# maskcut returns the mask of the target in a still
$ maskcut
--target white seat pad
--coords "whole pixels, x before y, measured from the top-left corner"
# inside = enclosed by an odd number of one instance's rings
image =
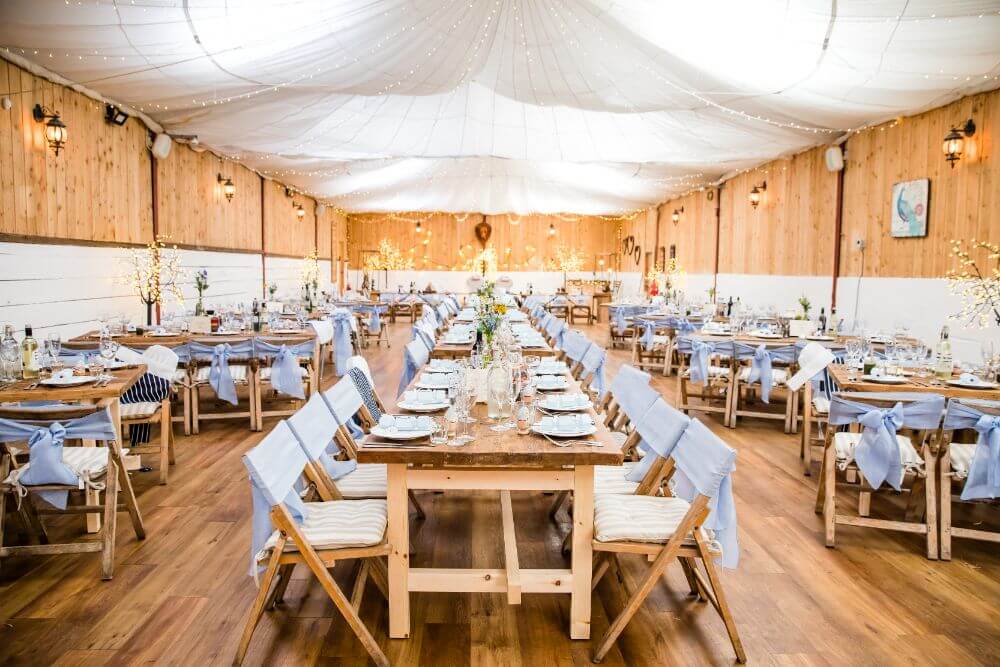
[[[843,469],[854,460],[854,451],[861,438],[861,433],[836,432],[834,436],[834,443],[839,467]],[[901,461],[905,470],[914,472],[923,470],[923,459],[915,449],[909,437],[897,434],[896,439],[899,447]]]
[[[260,369],[260,377],[265,380],[270,379],[272,370],[271,367],[265,367]],[[307,369],[302,366],[298,367],[300,377],[307,377]]]
[[[335,549],[376,545],[383,541],[387,524],[387,506],[385,500],[373,499],[369,500],[346,500],[306,503],[307,514],[300,528],[306,539],[314,549]],[[269,538],[258,558],[270,551],[277,543],[279,534],[276,530]],[[284,551],[298,551],[297,546],[290,539]]]
[[[689,503],[681,498],[625,495],[600,494],[595,496],[594,526],[596,540],[603,542],[623,541],[664,543],[672,536],[689,509]]]
[[[235,382],[246,382],[249,368],[244,364],[229,363],[230,374]],[[210,365],[198,368],[196,379],[198,383],[208,383],[211,369]]]
[[[971,465],[977,445],[974,443],[951,443],[949,449],[950,462],[952,471],[954,471],[956,479],[965,479],[968,475],[969,469]]]
[[[638,464],[635,462],[626,462],[621,466],[594,466],[594,494],[620,494],[629,495],[634,494],[639,485],[638,483],[629,481],[625,477]]]
[[[107,470],[109,451],[107,447],[99,446],[90,447],[72,446],[64,446],[62,452],[62,460],[74,473],[81,477],[92,479],[101,475]],[[6,481],[7,483],[11,483],[30,468],[30,462],[11,472]],[[128,450],[123,448],[122,455],[127,454]]]
[[[186,383],[188,379],[188,374],[186,368],[182,368],[174,371],[172,382],[178,384]]]
[[[387,468],[385,464],[359,464],[355,470],[335,481],[336,487],[345,498],[385,498],[387,493]]]
[[[120,412],[121,418],[126,419],[132,418],[133,419],[149,417],[155,414],[162,404],[159,402],[139,402],[135,403],[120,403]]]
[[[777,386],[787,382],[788,377],[788,373],[787,369],[781,368],[772,368],[772,385]],[[739,378],[741,382],[747,382],[752,368],[750,367],[745,367],[740,370]]]
[[[831,400],[823,396],[815,396],[812,401],[814,412],[818,414],[829,414]]]

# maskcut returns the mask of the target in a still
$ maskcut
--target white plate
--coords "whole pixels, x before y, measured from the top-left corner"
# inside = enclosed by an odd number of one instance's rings
[[[431,432],[428,430],[414,430],[400,431],[395,428],[389,429],[383,429],[378,426],[374,426],[370,431],[372,435],[389,440],[398,440],[402,441],[413,440],[425,437],[429,437]]]
[[[591,435],[597,432],[597,428],[596,425],[590,425],[583,430],[576,432],[542,430],[537,423],[532,426],[532,431],[554,438],[577,438]]]
[[[907,382],[907,378],[900,376],[881,376],[877,377],[870,375],[863,375],[862,379],[866,381],[887,384],[903,384]]]
[[[149,336],[154,337],[175,337],[181,335],[181,334],[169,332],[153,332],[148,334]]]
[[[957,380],[950,380],[946,384],[953,386],[964,388],[977,389],[994,389],[999,386],[995,383],[982,381],[974,383],[968,383]]]
[[[536,384],[536,389],[542,391],[556,391],[568,388],[568,383],[566,379],[558,376],[545,376],[548,377],[555,377],[559,379],[560,383],[546,383],[543,387],[543,383]]]
[[[532,372],[537,375],[563,375],[569,372],[569,368],[565,364],[557,365],[547,365],[543,363],[533,369]]]
[[[457,339],[451,338],[446,338],[442,339],[442,344],[453,345],[465,345],[473,342],[474,339],[470,337],[466,338]]]
[[[449,407],[450,403],[446,402],[442,403],[418,403],[398,402],[397,406],[408,411],[424,413],[425,412],[434,412],[446,409]]]
[[[586,403],[571,407],[560,407],[550,403],[548,398],[538,403],[543,409],[560,412],[576,412],[586,410],[592,407],[592,402],[588,400]]]
[[[447,383],[443,384],[436,384],[428,383],[420,379],[414,386],[420,389],[447,390],[449,385]],[[443,375],[439,373],[433,374],[437,376]]]
[[[432,360],[429,365],[424,369],[427,371],[437,373],[448,373],[453,372],[459,368],[459,364],[453,361],[447,360]]]
[[[50,378],[40,381],[40,384],[47,386],[58,387],[66,387],[77,386],[94,382],[99,378],[96,376],[85,375],[87,376],[73,376],[66,378]]]
[[[823,336],[811,335],[806,337],[806,339],[812,341],[835,341],[837,338],[830,336]]]
[[[779,339],[783,337],[778,334],[759,333],[755,333],[750,335],[755,338],[766,339]]]

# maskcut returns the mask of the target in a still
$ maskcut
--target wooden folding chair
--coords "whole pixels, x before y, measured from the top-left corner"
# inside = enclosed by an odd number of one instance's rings
[[[951,544],[952,536],[996,543],[1000,542],[1000,532],[973,528],[954,526],[952,520],[953,485],[963,484],[963,488],[958,501],[968,503],[989,503],[994,510],[997,506],[996,500],[1000,495],[1000,488],[990,487],[988,475],[978,474],[973,468],[974,462],[984,470],[991,464],[990,457],[989,438],[993,429],[1000,429],[1000,401],[953,399],[949,402],[941,432],[936,440],[940,475],[939,487],[941,498],[940,527],[940,559],[951,560],[952,554]],[[955,441],[956,432],[974,433],[983,416],[993,419],[988,431],[979,434],[977,442],[973,443]]]
[[[714,348],[708,366],[708,377],[697,383],[691,380],[690,360],[693,353],[695,341],[687,336],[678,336],[675,349],[681,361],[678,370],[678,388],[677,407],[686,414],[696,411],[723,415],[723,423],[728,425],[731,419],[732,401],[731,402],[735,365],[732,358],[732,344],[728,340],[712,344]],[[697,385],[697,389],[693,391],[691,385]],[[728,366],[722,365],[724,361]]]
[[[251,430],[257,430],[253,381],[250,364],[252,356],[252,338],[241,338],[240,340],[224,343],[192,341],[189,345],[190,354],[189,375],[191,379],[190,394],[191,418],[191,430],[194,435],[200,433],[200,422],[204,420],[247,419]],[[216,346],[229,344],[234,350],[228,361],[229,366],[237,391],[244,386],[247,391],[247,410],[218,410],[204,413],[201,408],[201,390],[207,387],[211,389],[210,378],[213,350]],[[222,399],[216,399],[217,404]]]
[[[654,323],[654,334],[652,346],[648,349],[643,343],[642,338],[646,325],[638,317],[632,329],[631,345],[632,349],[632,365],[641,369],[653,369],[660,370],[664,376],[668,375],[668,367],[674,354],[674,349],[673,327],[658,323]]]
[[[254,357],[251,361],[251,376],[252,390],[249,395],[254,403],[253,410],[256,421],[254,430],[262,431],[264,417],[293,415],[303,402],[292,396],[281,396],[277,390],[268,390],[262,382],[270,382],[273,371],[272,367],[280,348],[285,343],[280,339],[267,339],[259,337],[254,340]],[[303,391],[307,398],[318,391],[318,361],[316,357],[316,344],[313,340],[294,344],[286,346],[298,359]],[[266,409],[265,398],[291,401],[292,405],[288,407]]]
[[[733,471],[736,453],[696,420],[692,420],[666,458],[650,452],[647,456],[657,457],[645,475],[640,490],[634,495],[595,494],[595,538],[592,544],[595,555],[595,568],[592,585],[595,589],[610,567],[618,568],[619,554],[637,554],[652,562],[646,574],[592,651],[592,661],[601,662],[671,563],[677,559],[683,569],[692,593],[700,600],[708,600],[722,619],[739,663],[746,663],[746,655],[724,593],[715,560],[723,556],[722,548],[705,525],[710,513],[709,504],[723,489],[722,481]],[[683,471],[697,490],[690,502],[672,494],[668,482],[678,468]],[[704,569],[704,575],[698,568],[699,561]]]
[[[256,554],[252,567],[256,568],[266,558],[266,564],[233,664],[242,664],[257,626],[265,610],[272,608],[287,584],[287,579],[296,564],[305,564],[314,575],[376,664],[382,667],[388,667],[389,662],[358,614],[366,580],[369,576],[385,596],[388,589],[387,569],[381,558],[392,551],[386,540],[387,512],[385,500],[342,500],[327,502],[302,503],[294,487],[306,464],[305,455],[284,422],[280,422],[262,442],[244,456],[254,490],[270,508],[270,520],[275,531]],[[330,571],[339,560],[361,559],[361,567],[350,598],[339,588]]]
[[[151,454],[158,456],[159,483],[163,485],[168,484],[169,470],[170,466],[175,464],[174,439],[172,432],[172,420],[171,401],[169,396],[159,402],[121,403],[120,407],[121,423],[124,431],[143,424],[151,426],[158,425],[158,440],[155,444],[151,442],[146,444],[130,444],[129,453],[133,455]]]
[[[46,406],[41,409],[24,410],[16,407],[4,407],[0,413],[0,536],[0,560],[12,556],[41,556],[95,552],[100,552],[102,580],[113,578],[119,492],[123,494],[123,506],[129,514],[138,540],[145,539],[145,529],[130,480],[123,461],[123,453],[115,437],[116,430],[107,407],[96,409],[92,406]],[[81,439],[86,436],[85,442],[102,442],[105,446],[62,447],[62,462],[83,481],[84,489],[77,483],[22,484],[20,478],[31,467],[30,453],[25,463],[18,465],[18,459],[24,457],[29,450],[14,443],[26,442],[35,431],[49,431],[52,438],[60,437],[51,427],[58,422],[66,439]],[[48,514],[96,514],[102,517],[99,541],[51,544],[39,516]],[[36,544],[20,546],[3,546],[7,496],[12,494],[19,514]],[[36,506],[33,495],[37,492],[84,493],[84,504],[68,505],[63,510],[53,506]],[[103,502],[98,502],[100,492],[104,494]]]
[[[799,392],[790,390],[787,383],[793,372],[798,349],[793,345],[782,344],[776,345],[763,343],[759,345],[751,345],[739,342],[733,342],[734,371],[731,391],[730,428],[735,428],[740,417],[750,417],[772,420],[784,420],[784,433],[793,433],[793,423],[797,422]],[[752,365],[753,359],[760,347],[764,347],[764,353],[770,356],[773,365],[771,370],[772,382],[770,398],[784,398],[784,409],[781,413],[752,406],[750,401],[757,398],[758,391],[762,391],[760,377],[751,383]]]
[[[938,559],[938,529],[935,475],[936,458],[932,450],[931,438],[937,430],[944,407],[943,397],[935,394],[885,393],[836,393],[832,396],[819,485],[817,492],[816,513],[823,513],[826,546],[835,547],[836,524],[867,527],[922,534],[926,536],[926,552],[929,559]],[[864,434],[838,431],[834,427],[859,424],[863,415],[873,411],[878,412],[880,425],[890,410],[901,416],[902,426],[910,435],[890,434],[896,442],[904,475],[899,490],[907,489],[910,493],[907,515],[915,520],[898,520],[878,519],[870,517],[872,494],[884,489],[883,484],[874,489],[854,460],[854,452],[861,442]],[[841,483],[859,491],[858,516],[838,513],[836,492],[838,468],[844,472],[847,481]],[[904,487],[905,477],[911,478],[910,486]],[[872,436],[878,427],[871,427]]]
[[[592,308],[590,304],[592,296],[582,294],[569,297],[570,306],[568,316],[568,320],[570,324],[575,324],[578,317],[583,317],[586,324],[592,324],[594,319]]]

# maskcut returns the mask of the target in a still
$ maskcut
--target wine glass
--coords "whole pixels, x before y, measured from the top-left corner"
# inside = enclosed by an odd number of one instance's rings
[[[111,362],[114,358],[118,350],[119,346],[115,340],[109,336],[103,336],[100,341],[99,348],[99,352],[102,359],[102,364],[106,373]]]
[[[47,343],[52,360],[52,367],[62,366],[61,357],[61,336],[57,333],[50,333],[47,337]]]

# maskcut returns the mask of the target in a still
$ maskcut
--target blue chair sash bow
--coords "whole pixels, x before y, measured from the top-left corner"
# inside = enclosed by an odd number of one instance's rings
[[[29,465],[26,471],[16,475],[16,484],[22,488],[34,485],[58,484],[75,485],[82,489],[90,481],[82,479],[64,463],[62,455],[65,439],[85,439],[112,441],[116,439],[116,430],[109,413],[106,409],[83,417],[44,425],[29,421],[0,419],[0,442],[12,442],[27,441],[29,448]],[[60,509],[66,509],[68,491],[42,491],[37,493],[43,500]]]
[[[259,339],[254,340],[255,356],[263,359],[272,358],[270,383],[275,390],[282,394],[305,400],[305,395],[301,372],[300,359],[304,357],[311,357],[314,350],[314,344],[311,340],[291,346],[284,344],[275,344]]]
[[[213,354],[209,377],[209,383],[220,399],[228,402],[235,406],[238,402],[235,384],[228,362],[232,349],[228,343],[216,345]]]
[[[944,421],[944,430],[973,429],[978,433],[976,446],[961,496],[961,500],[992,499],[1000,498],[1000,416],[986,414],[975,407],[974,403],[954,400],[949,402]]]
[[[337,310],[332,314],[330,318],[334,326],[334,335],[333,344],[335,359],[335,369],[337,376],[343,376],[346,372],[346,364],[353,351],[351,340],[351,319],[353,316],[347,310]]]
[[[835,426],[857,423],[863,427],[861,437],[854,451],[854,460],[868,483],[877,490],[884,481],[899,492],[905,474],[896,434],[903,426],[916,429],[931,429],[936,427],[940,421],[944,405],[944,397],[934,394],[870,394],[884,400],[899,400],[892,409],[881,409],[865,403],[852,400],[836,394],[831,401],[829,423]],[[856,396],[864,396],[868,394],[852,394]]]
[[[403,368],[397,392],[397,397],[403,394],[405,389],[415,376],[418,370],[429,361],[429,351],[423,343],[419,341],[412,341],[404,348],[403,359]]]
[[[690,378],[692,382],[699,383],[707,382],[709,378],[709,367],[710,357],[715,353],[715,344],[694,339],[691,340],[691,351],[689,367],[690,371]]]
[[[605,368],[607,357],[607,351],[595,344],[591,344],[581,361],[587,375],[594,374],[592,385],[597,393],[598,399],[602,399],[606,391],[606,375]]]

